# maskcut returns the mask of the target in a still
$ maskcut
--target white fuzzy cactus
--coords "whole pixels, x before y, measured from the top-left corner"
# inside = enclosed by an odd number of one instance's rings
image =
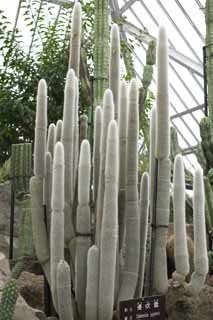
[[[113,97],[112,93],[110,89],[107,89],[104,94],[103,109],[103,124],[101,128],[101,133],[100,154],[101,158],[100,159],[99,177],[98,190],[98,194],[96,208],[96,244],[99,244],[102,220],[103,211],[102,207],[103,207],[104,192],[105,188],[104,176],[105,168],[106,154],[106,150],[107,132],[109,123],[113,118],[114,120],[114,110]]]
[[[168,73],[168,42],[166,30],[162,25],[159,30],[157,46],[157,99],[156,104],[157,108],[156,119],[156,146],[155,153],[157,159],[163,159],[169,157],[170,149],[170,133],[169,110],[169,106]]]
[[[94,245],[89,249],[88,253],[87,266],[87,277],[86,298],[86,312],[85,319],[88,320],[97,320],[98,318],[98,297],[99,275],[99,252],[98,247]]]
[[[74,194],[74,178],[73,174],[74,170],[74,157],[73,153],[74,143],[73,144],[74,136],[74,125],[76,94],[76,90],[75,75],[74,70],[70,69],[67,74],[66,82],[65,86],[64,103],[63,122],[62,137],[62,141],[64,148],[65,170],[65,178],[64,183],[66,187],[65,190],[65,201],[66,205],[65,210],[65,242],[69,242],[74,236],[73,232],[72,209]]]
[[[86,292],[87,270],[87,256],[89,248],[91,245],[91,239],[90,235],[91,231],[90,220],[91,220],[90,213],[90,208],[89,204],[90,198],[90,183],[91,165],[91,161],[90,146],[88,141],[84,140],[81,145],[80,154],[78,174],[78,197],[77,220],[77,228],[76,251],[75,263],[76,277],[75,285],[76,299],[81,319],[85,319],[85,304]]]
[[[112,319],[113,312],[114,296],[115,284],[116,264],[118,240],[118,205],[117,201],[118,197],[118,183],[119,165],[118,161],[119,157],[118,140],[118,130],[116,121],[112,120],[109,124],[108,130],[107,143],[105,173],[105,187],[103,207],[103,215],[100,242],[100,262],[99,285],[98,318],[104,320],[108,320]]]
[[[99,178],[100,158],[100,149],[101,137],[102,117],[102,108],[99,106],[97,106],[95,111],[94,128],[94,136],[93,155],[93,199],[95,202],[97,198],[98,188]]]
[[[69,69],[72,68],[75,72],[76,76],[79,77],[80,59],[80,55],[81,35],[81,14],[82,16],[81,10],[81,6],[80,2],[76,2],[74,5],[72,16],[72,26],[71,31],[70,48]]]
[[[200,166],[197,166],[195,170],[194,177],[193,210],[194,234],[194,242],[195,246],[194,259],[194,263],[195,271],[193,272],[189,286],[189,289],[194,293],[199,293],[200,289],[201,289],[205,282],[209,267],[207,251],[206,235],[205,218],[205,196],[204,191],[203,172]]]
[[[45,175],[45,161],[46,143],[47,121],[47,88],[46,81],[42,79],[40,81],[38,86],[36,116],[35,134],[34,155],[34,172],[35,176],[38,176],[43,178]]]
[[[53,165],[52,197],[51,201],[52,211],[51,222],[50,245],[51,250],[50,260],[51,270],[50,268],[51,282],[51,288],[54,305],[57,311],[58,310],[57,297],[57,267],[59,262],[64,259],[64,150],[62,142],[57,142],[55,147]]]
[[[125,215],[126,227],[126,236],[125,241],[126,251],[123,271],[121,275],[120,288],[118,301],[126,300],[133,298],[136,288],[138,276],[139,260],[140,253],[139,252],[140,237],[139,233],[140,229],[139,222],[138,193],[138,145],[139,123],[138,100],[138,89],[136,80],[131,81],[129,96],[128,128],[126,171],[126,211]]]
[[[139,206],[140,216],[140,254],[139,269],[139,273],[136,291],[135,293],[135,297],[142,297],[143,293],[144,279],[145,268],[146,256],[146,247],[147,237],[148,223],[149,201],[149,177],[147,173],[148,172],[144,172],[141,179],[140,194],[140,202]]]
[[[174,251],[176,272],[173,275],[173,279],[176,280],[183,281],[189,272],[189,257],[187,245],[187,239],[185,217],[185,182],[184,165],[183,160],[181,155],[177,155],[175,159],[174,168],[174,179],[173,183],[174,183],[173,199],[174,221]]]

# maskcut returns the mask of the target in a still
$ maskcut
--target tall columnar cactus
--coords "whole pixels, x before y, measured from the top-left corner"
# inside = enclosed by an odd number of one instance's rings
[[[32,224],[31,205],[31,201],[30,197],[26,197],[28,198],[21,202],[21,218],[19,228],[19,237],[18,254],[19,258],[27,256],[32,256],[33,254],[33,249],[32,228]]]
[[[57,267],[59,262],[64,259],[64,171],[64,150],[62,142],[57,142],[55,147],[53,165],[52,197],[51,204],[52,210],[51,219],[50,248],[50,263],[51,285],[52,295],[55,308],[58,310],[57,291]]]
[[[208,259],[206,238],[205,219],[205,199],[203,177],[203,172],[200,166],[197,166],[194,176],[193,204],[194,216],[194,240],[195,246],[194,261],[195,271],[193,272],[189,286],[189,289],[197,293],[201,289],[205,282],[208,271]]]
[[[142,86],[139,91],[139,109],[141,113],[141,115],[144,111],[145,106],[144,106],[148,93],[148,89],[151,83],[153,75],[153,65],[155,65],[156,59],[156,42],[153,40],[149,42],[148,49],[146,55],[146,64],[144,67],[142,81]]]
[[[99,252],[98,247],[94,245],[89,249],[87,259],[87,280],[86,295],[86,299],[85,304],[86,312],[85,319],[88,320],[97,320],[98,318],[98,297],[99,275]]]
[[[118,213],[119,233],[119,249],[120,251],[122,247],[124,242],[125,224],[125,199],[126,177],[126,156],[127,148],[126,150],[127,140],[127,128],[128,106],[128,102],[127,85],[125,81],[123,81],[121,85],[120,103],[119,114],[119,155],[120,159],[119,174],[119,196],[118,203],[119,209]]]
[[[48,130],[47,145],[47,151],[50,152],[52,157],[53,157],[54,151],[55,138],[55,134],[56,128],[54,123],[51,123],[49,126]]]
[[[84,140],[81,145],[80,154],[78,174],[78,196],[77,219],[77,232],[76,249],[75,266],[76,274],[75,287],[76,299],[81,319],[85,319],[85,301],[86,293],[87,271],[87,257],[88,251],[91,245],[90,207],[89,205],[90,199],[90,184],[91,162],[90,146],[88,141]]]
[[[35,134],[34,155],[34,175],[39,177],[44,178],[45,174],[45,159],[46,143],[47,121],[47,86],[45,80],[41,79],[39,83],[38,89],[37,100],[36,124],[35,129]]]
[[[36,116],[35,139],[34,148],[34,174],[35,176],[31,178],[30,185],[30,190],[32,198],[32,217],[33,237],[36,254],[39,260],[42,265],[43,269],[48,280],[50,280],[50,266],[49,262],[50,256],[49,249],[49,245],[45,222],[44,216],[43,199],[43,178],[45,177],[46,159],[46,138],[47,116],[47,88],[45,80],[41,79],[39,83],[38,88]]]
[[[206,64],[207,70],[208,92],[208,100],[209,114],[211,126],[211,135],[213,138],[213,56],[213,27],[213,1],[211,0],[206,0],[205,14],[206,20],[206,52],[207,60]]]
[[[71,294],[71,285],[70,272],[70,268],[67,262],[63,260],[62,260],[58,263],[57,268],[57,290],[58,312],[60,319],[65,320],[72,320],[74,319],[73,314],[73,310],[71,302],[72,299]]]
[[[3,292],[0,304],[0,320],[12,320],[15,308],[16,303],[18,296],[18,287],[17,280],[13,279],[11,279],[6,284],[3,290]]]
[[[150,128],[149,133],[150,137],[149,158],[149,175],[150,179],[149,184],[150,210],[149,221],[147,239],[147,244],[146,265],[146,269],[145,290],[145,294],[148,295],[150,294],[150,285],[152,281],[152,276],[150,267],[151,261],[153,254],[151,255],[151,249],[153,249],[153,243],[151,243],[152,232],[151,228],[153,213],[153,211],[155,207],[154,203],[155,199],[154,195],[156,191],[155,189],[156,181],[156,172],[157,168],[155,156],[156,133],[156,107],[153,107],[151,111],[150,122]]]
[[[108,128],[106,157],[105,170],[105,189],[103,207],[103,213],[100,244],[100,262],[99,295],[98,318],[104,320],[112,320],[114,299],[116,262],[118,241],[118,205],[117,201],[118,197],[118,185],[119,163],[118,134],[118,129],[115,120],[112,120],[109,124]]]
[[[101,130],[101,136],[100,153],[101,159],[100,157],[99,179],[98,192],[98,196],[96,206],[96,243],[99,244],[102,221],[102,214],[103,212],[102,207],[104,196],[105,185],[104,180],[105,163],[106,157],[106,148],[107,132],[109,123],[114,117],[114,109],[113,98],[112,93],[110,89],[107,89],[104,94],[103,111],[103,124]]]
[[[184,281],[186,276],[189,272],[189,257],[187,245],[187,240],[185,218],[185,182],[184,167],[183,160],[181,155],[177,155],[175,159],[174,170],[174,184],[173,199],[174,221],[174,233],[175,237],[174,248],[175,261],[176,271],[173,275],[173,279],[176,279],[180,281]]]
[[[71,38],[70,43],[70,52],[69,65],[69,69],[72,68],[75,72],[76,76],[79,77],[80,56],[81,33],[81,6],[79,2],[76,2],[73,9],[72,20]]]
[[[111,40],[110,55],[109,76],[109,86],[112,91],[115,109],[115,120],[118,120],[119,113],[120,99],[120,42],[119,29],[118,27],[115,23],[112,27],[111,32]]]
[[[80,138],[79,136],[80,140],[80,144],[81,146],[81,142],[86,139],[87,139],[88,131],[88,117],[85,115],[81,115],[80,118]]]
[[[64,181],[65,189],[65,234],[65,242],[69,243],[69,242],[74,236],[74,231],[72,215],[72,210],[74,194],[74,178],[73,174],[74,170],[74,152],[73,154],[74,144],[73,142],[74,138],[74,125],[76,94],[76,90],[75,75],[74,70],[70,69],[67,74],[65,89],[64,101],[63,124],[62,137],[62,141],[64,148],[65,170],[65,177]]]
[[[108,42],[109,36],[109,0],[96,0],[95,3],[95,35],[94,58],[94,74],[95,72],[94,79],[94,106],[102,105],[102,101],[105,90],[108,88],[108,78],[109,56],[109,46]]]
[[[146,253],[147,231],[148,227],[148,223],[149,201],[149,177],[147,173],[145,172],[142,176],[141,180],[140,193],[140,201],[139,205],[140,217],[140,252],[139,269],[139,273],[135,295],[137,297],[142,297],[143,293],[144,279],[145,267]]]
[[[61,141],[62,135],[62,131],[63,121],[59,119],[56,124],[56,128],[55,139],[55,144],[59,141]]]
[[[46,152],[46,175],[44,181],[44,186],[43,184],[44,189],[44,193],[43,202],[46,207],[46,224],[47,232],[48,236],[50,234],[51,210],[51,205],[52,187],[52,157],[50,152]]]
[[[98,190],[99,177],[100,159],[100,149],[101,137],[102,117],[102,108],[99,106],[97,106],[95,111],[94,128],[94,137],[93,156],[93,198],[94,202],[96,202]]]
[[[155,236],[154,251],[154,264],[153,287],[154,291],[163,293],[167,291],[168,287],[167,265],[166,254],[166,247],[169,217],[170,186],[170,162],[169,158],[170,150],[170,136],[169,113],[168,77],[168,43],[166,31],[164,27],[160,27],[157,48],[157,92],[156,115],[156,133],[155,156],[158,163],[157,184],[156,204],[155,211],[156,217],[152,216],[152,223],[155,229],[153,235]]]
[[[128,299],[133,297],[135,292],[138,278],[139,258],[140,255],[139,250],[140,239],[139,230],[139,223],[138,192],[137,188],[138,182],[138,146],[137,146],[139,130],[138,98],[138,89],[136,80],[132,80],[131,82],[129,94],[129,101],[128,124],[126,163],[126,205],[125,203],[126,211],[125,215],[126,227],[126,235],[125,239],[126,253],[123,271],[121,275],[121,286],[118,299],[119,301]]]

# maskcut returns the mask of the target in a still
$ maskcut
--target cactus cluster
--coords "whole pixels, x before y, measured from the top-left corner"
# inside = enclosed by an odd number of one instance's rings
[[[204,285],[209,268],[207,249],[206,236],[205,213],[205,197],[203,177],[203,171],[199,165],[195,168],[194,178],[193,201],[193,214],[194,236],[194,243],[195,247],[194,258],[194,271],[187,289],[190,294],[198,293],[201,288]],[[176,270],[173,275],[173,280],[180,282],[184,282],[185,279],[189,272],[189,257],[187,245],[187,240],[185,220],[185,183],[183,159],[180,155],[177,155],[175,159],[174,170],[174,192],[173,197],[174,217],[175,252],[175,262]]]
[[[38,88],[34,152],[34,176],[31,180],[33,235],[36,253],[50,284],[54,306],[61,319],[112,320],[115,311],[119,311],[119,301],[141,296],[143,292],[147,242],[149,201],[151,209],[152,235],[151,257],[154,267],[152,287],[154,292],[165,293],[168,287],[166,256],[166,245],[169,214],[170,182],[170,162],[169,158],[170,146],[168,81],[167,71],[168,65],[167,39],[165,28],[161,27],[159,32],[158,51],[158,80],[157,107],[153,109],[151,123],[150,176],[145,172],[142,177],[140,194],[138,190],[138,152],[139,120],[138,89],[137,82],[134,78],[129,86],[124,82],[120,83],[120,65],[114,61],[110,61],[110,89],[105,89],[102,106],[97,106],[95,111],[94,138],[93,148],[91,148],[83,125],[84,139],[79,135],[78,118],[78,90],[77,67],[68,70],[65,87],[63,120],[54,125],[50,123],[47,139],[47,88],[45,80],[40,80]],[[111,45],[113,49],[110,56],[112,60],[118,60],[119,46],[119,38],[118,27],[114,25],[111,31]],[[74,13],[79,17],[80,7],[79,3],[74,4]],[[199,208],[198,218],[195,222],[203,220]],[[81,50],[71,50],[71,56]],[[79,60],[71,57],[70,61]],[[81,24],[77,18],[79,28]]]

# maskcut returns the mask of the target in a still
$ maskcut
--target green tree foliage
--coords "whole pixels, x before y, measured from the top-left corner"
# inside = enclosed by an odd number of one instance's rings
[[[20,30],[16,28],[13,33],[12,27],[6,16],[0,11],[0,49],[1,53],[0,60],[0,143],[1,150],[0,165],[7,159],[10,152],[11,143],[28,142],[33,140],[34,131],[36,90],[39,79],[45,78],[48,85],[48,107],[49,121],[52,122],[61,117],[62,112],[64,89],[64,78],[66,74],[68,66],[69,45],[71,24],[71,16],[72,8],[64,6],[57,12],[55,7],[49,4],[45,1],[32,0],[30,6],[28,1],[22,0],[21,10],[27,29],[30,34],[31,43],[27,48]],[[85,17],[83,28],[85,36],[83,46],[85,53],[84,57],[90,61],[90,68],[92,73],[92,52],[93,48],[92,39],[92,28],[94,16],[93,12],[94,8],[90,0],[83,5],[83,13]],[[80,96],[80,101],[86,108],[89,103],[86,92]]]

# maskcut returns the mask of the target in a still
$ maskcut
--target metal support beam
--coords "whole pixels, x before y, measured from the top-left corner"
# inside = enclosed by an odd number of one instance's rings
[[[184,116],[188,114],[190,114],[194,112],[199,110],[203,111],[204,114],[204,104],[201,105],[199,105],[193,108],[191,108],[187,110],[176,114],[170,117],[171,120],[173,120],[180,117]]]
[[[66,6],[68,5],[73,6],[74,2],[73,0],[45,0],[48,2],[53,4],[62,6],[66,5]]]
[[[190,146],[192,147],[186,148],[181,150],[182,155],[184,156],[195,153],[197,149],[197,145],[193,146]]]
[[[137,1],[139,0],[130,0],[124,4],[123,7],[122,6],[119,12],[120,16],[121,15],[127,10]]]
[[[183,13],[184,15],[187,19],[199,37],[203,43],[205,43],[205,39],[203,35],[202,34],[199,29],[191,18],[188,14],[185,9],[182,5],[179,0],[175,0],[175,1],[180,9]]]
[[[201,77],[203,77],[203,68],[201,63],[196,62],[175,49],[169,47],[169,57],[174,61],[178,63],[184,67],[190,70],[196,74]],[[131,23],[127,22],[124,22],[123,26],[123,30],[127,33],[131,35],[135,36],[140,40],[147,44],[152,40],[156,40],[156,38],[147,33],[135,26]]]

